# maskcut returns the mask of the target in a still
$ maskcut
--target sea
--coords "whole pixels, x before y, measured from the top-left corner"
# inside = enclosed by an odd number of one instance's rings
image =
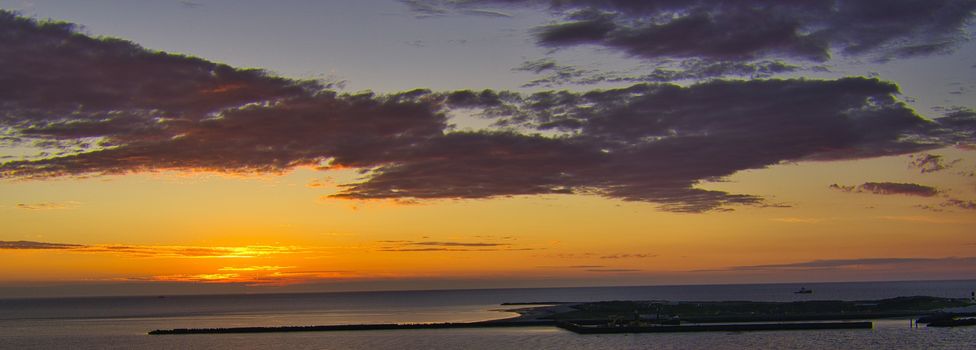
[[[917,295],[962,298],[976,290],[976,281],[951,281],[657,286],[454,290],[275,294],[200,295],[0,299],[0,349],[453,349],[887,349],[976,349],[976,327],[938,328],[912,327],[909,319],[874,319],[874,329],[840,330],[580,335],[552,327],[352,331],[245,334],[147,335],[148,331],[158,329],[387,323],[462,322],[515,317],[502,303],[521,303],[628,300],[710,301],[723,300],[762,301],[829,300],[868,300]],[[794,294],[800,288],[813,289],[813,294]]]

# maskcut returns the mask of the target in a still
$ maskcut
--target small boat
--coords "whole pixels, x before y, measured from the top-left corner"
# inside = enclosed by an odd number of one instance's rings
[[[812,290],[800,287],[802,288],[794,292],[794,294],[812,294],[813,292]]]

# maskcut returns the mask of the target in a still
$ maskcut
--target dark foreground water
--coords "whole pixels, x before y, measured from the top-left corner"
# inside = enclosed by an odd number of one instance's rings
[[[415,330],[261,334],[150,336],[145,333],[152,329],[363,323],[473,321],[506,317],[514,314],[498,311],[502,302],[627,300],[745,300],[780,301],[824,299],[835,300],[861,300],[916,295],[963,297],[976,289],[976,281],[941,281],[933,282],[830,283],[801,285],[816,291],[811,295],[792,294],[800,284],[518,289],[392,292],[201,296],[75,298],[0,300],[0,348],[9,349],[600,349],[686,349],[690,348],[727,349],[756,348],[787,349],[976,349],[976,327],[948,329],[909,328],[909,320],[875,320],[874,330],[853,330],[675,334],[579,335],[551,327],[492,329]]]

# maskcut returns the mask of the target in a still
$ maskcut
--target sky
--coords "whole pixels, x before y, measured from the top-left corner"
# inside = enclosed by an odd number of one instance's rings
[[[960,279],[976,279],[976,41],[976,0],[826,0],[768,1],[585,0],[153,1],[0,1],[0,297],[90,295],[281,292]]]

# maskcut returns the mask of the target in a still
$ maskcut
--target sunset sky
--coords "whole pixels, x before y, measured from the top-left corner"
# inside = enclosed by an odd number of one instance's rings
[[[171,1],[0,1],[0,297],[141,294],[902,280],[976,279],[976,45],[976,0],[634,1],[563,0]]]

